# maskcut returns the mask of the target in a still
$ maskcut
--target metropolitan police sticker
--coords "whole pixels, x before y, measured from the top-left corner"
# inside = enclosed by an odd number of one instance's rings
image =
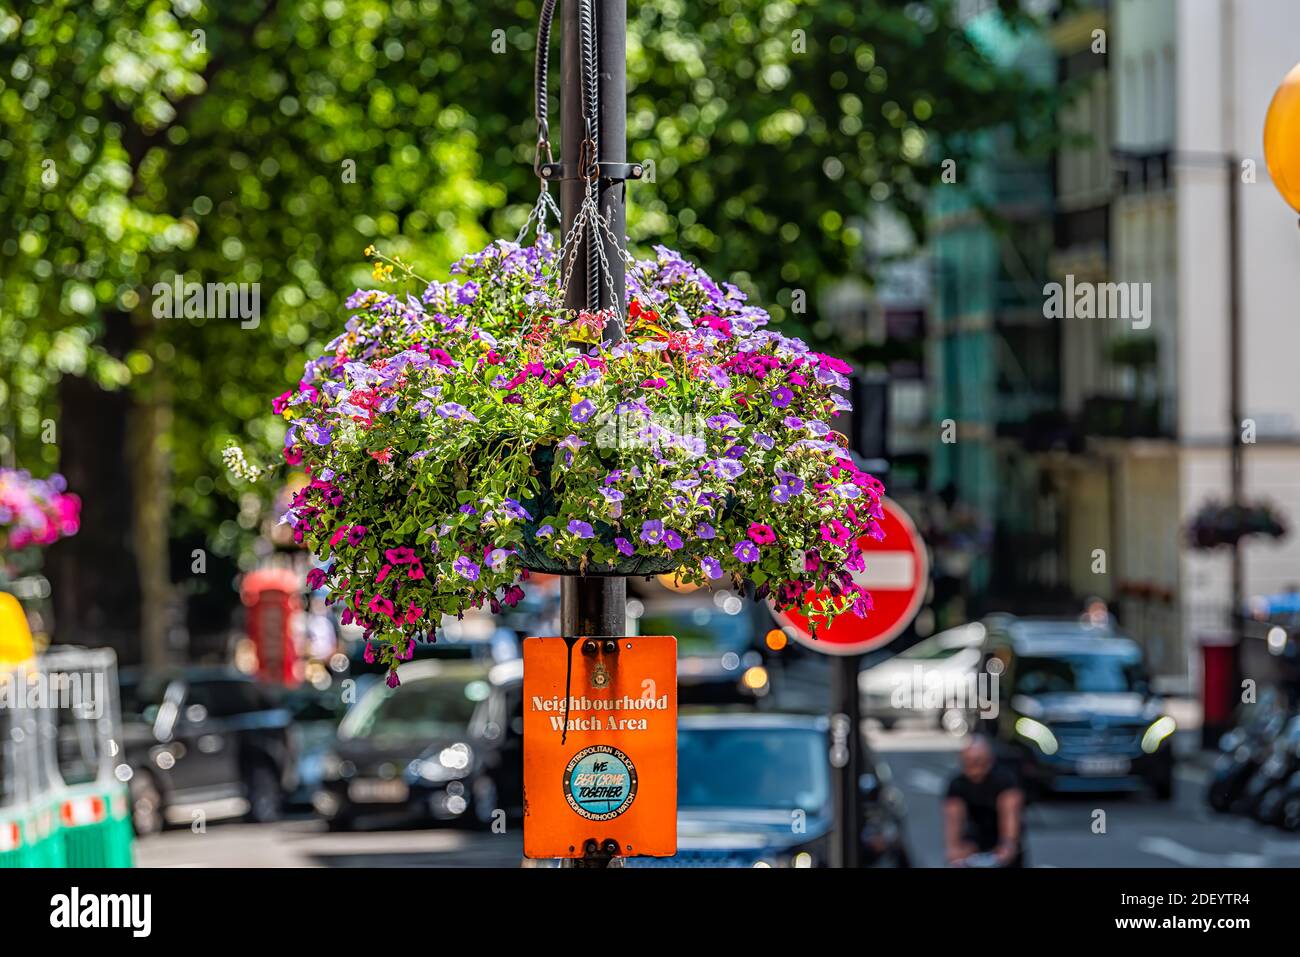
[[[637,774],[631,759],[619,749],[605,745],[594,745],[578,751],[566,765],[563,780],[563,790],[569,806],[581,817],[594,821],[607,821],[622,815],[631,805],[637,793]]]

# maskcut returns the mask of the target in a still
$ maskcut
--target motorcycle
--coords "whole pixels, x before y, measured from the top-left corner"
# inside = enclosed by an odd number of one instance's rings
[[[1273,743],[1272,752],[1246,784],[1242,796],[1242,803],[1254,819],[1267,824],[1277,824],[1282,812],[1282,798],[1285,793],[1287,783],[1300,768],[1300,714],[1289,719],[1282,732]]]
[[[1244,795],[1249,784],[1257,772],[1273,754],[1273,744],[1288,722],[1289,714],[1280,696],[1267,691],[1256,704],[1246,706],[1239,724],[1223,736],[1219,746],[1220,754],[1215,763],[1207,790],[1207,801],[1213,810],[1223,813],[1245,810]]]

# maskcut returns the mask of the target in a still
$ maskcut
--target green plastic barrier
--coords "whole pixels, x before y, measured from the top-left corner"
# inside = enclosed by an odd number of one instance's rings
[[[134,834],[131,822],[128,789],[120,778],[121,728],[115,655],[108,649],[57,648],[41,658],[41,667],[51,686],[64,692],[51,698],[48,744],[44,758],[55,763],[54,788],[58,848],[45,851],[49,865],[83,868],[132,867]]]
[[[63,866],[79,868],[119,868],[132,866],[134,834],[130,817],[127,787],[119,784],[111,786],[85,785],[66,789],[61,803],[60,830],[65,862]]]

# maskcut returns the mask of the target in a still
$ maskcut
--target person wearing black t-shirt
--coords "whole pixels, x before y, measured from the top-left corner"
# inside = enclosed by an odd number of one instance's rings
[[[946,851],[949,864],[958,864],[975,853],[992,853],[1003,867],[1024,867],[1022,812],[1024,795],[1014,777],[1008,770],[996,766],[994,751],[988,739],[981,736],[972,736],[961,750],[961,771],[950,783],[944,803]]]

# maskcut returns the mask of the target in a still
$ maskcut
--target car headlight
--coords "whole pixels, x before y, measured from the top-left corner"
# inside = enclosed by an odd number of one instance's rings
[[[410,764],[410,771],[419,778],[432,783],[437,783],[462,778],[467,774],[472,763],[473,753],[469,746],[463,743],[456,743],[441,750],[435,758],[417,759]]]
[[[1058,743],[1052,731],[1044,724],[1031,718],[1022,716],[1016,721],[1015,728],[1017,734],[1036,744],[1044,755],[1053,755],[1058,749]]]
[[[1166,715],[1161,717],[1151,724],[1144,734],[1141,743],[1142,750],[1149,754],[1154,753],[1160,746],[1163,741],[1171,735],[1176,728],[1176,723],[1172,717]]]

